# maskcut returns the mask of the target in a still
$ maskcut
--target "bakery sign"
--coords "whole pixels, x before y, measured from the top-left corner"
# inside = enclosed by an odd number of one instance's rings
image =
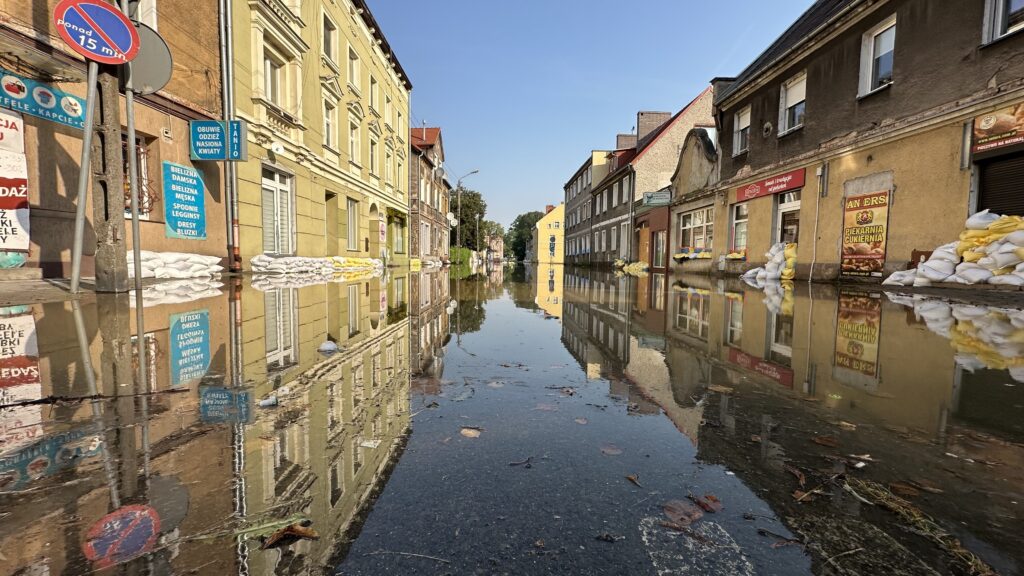
[[[1019,144],[1024,144],[1024,102],[974,118],[972,152],[978,153]]]
[[[806,169],[802,168],[792,171],[775,175],[736,189],[736,202],[743,202],[754,198],[781,193],[801,188],[805,185],[806,177]]]

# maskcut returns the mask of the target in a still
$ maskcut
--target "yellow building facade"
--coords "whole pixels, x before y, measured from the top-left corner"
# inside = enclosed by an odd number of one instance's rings
[[[549,207],[549,211],[536,223],[536,247],[533,256],[538,264],[564,264],[565,207],[564,203],[553,208]]]
[[[315,257],[340,256],[384,258],[390,265],[408,265],[408,142],[409,95],[412,85],[363,0],[341,0],[337,2],[302,2],[295,0],[256,3],[233,0],[233,107],[237,118],[248,122],[249,161],[237,164],[237,245],[243,267],[259,254]]]

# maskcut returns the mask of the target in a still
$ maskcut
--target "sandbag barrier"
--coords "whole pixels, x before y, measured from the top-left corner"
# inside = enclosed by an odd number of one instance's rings
[[[1006,370],[1015,381],[1024,383],[1024,311],[997,307],[952,303],[919,295],[907,296],[885,293],[892,302],[911,308],[918,320],[923,321],[929,330],[936,334],[948,339],[955,352],[954,361],[963,369],[972,373],[979,369]]]
[[[745,281],[755,280],[758,284],[752,284],[760,287],[769,281],[792,280],[795,275],[795,270],[798,247],[797,243],[789,243],[781,242],[773,245],[765,255],[767,261],[764,267],[760,267],[749,270],[741,276]]]
[[[167,304],[178,304],[192,302],[211,297],[220,296],[223,283],[211,277],[201,278],[181,279],[158,283],[142,288],[143,308]],[[137,302],[133,298],[129,300],[130,307],[135,308]]]
[[[257,255],[250,260],[252,272],[256,274],[291,275],[332,277],[337,273],[372,270],[383,270],[384,265],[382,260],[370,258],[354,258],[339,256],[319,258],[305,257]]]
[[[346,283],[367,280],[383,276],[383,267],[373,269],[351,270],[330,273],[326,275],[317,273],[311,274],[259,274],[253,276],[251,286],[255,289],[264,292],[280,289],[293,288],[300,288],[328,283]]]
[[[196,254],[173,252],[157,252],[142,250],[140,253],[142,278],[175,279],[210,278],[219,276],[225,270],[220,264],[221,258],[217,256],[208,256]],[[127,251],[128,278],[135,278],[134,251]]]
[[[959,235],[959,240],[937,247],[929,258],[918,265],[916,269],[896,272],[883,281],[882,285],[917,286],[930,286],[937,283],[975,285],[979,284],[1000,285],[1019,287],[1024,286],[1024,218],[1017,216],[1000,216],[985,210],[973,215],[965,221],[965,230]]]

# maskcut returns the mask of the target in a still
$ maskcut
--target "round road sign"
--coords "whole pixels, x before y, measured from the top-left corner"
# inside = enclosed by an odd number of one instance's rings
[[[156,509],[146,505],[128,505],[120,508],[102,518],[91,527],[86,535],[86,540],[82,546],[84,555],[100,568],[112,566],[132,559],[151,550],[155,544],[161,528],[161,522]]]
[[[101,0],[61,0],[54,10],[54,21],[58,34],[73,50],[90,60],[105,64],[120,65],[132,61],[138,52],[140,43],[139,36],[133,23],[113,5]]]

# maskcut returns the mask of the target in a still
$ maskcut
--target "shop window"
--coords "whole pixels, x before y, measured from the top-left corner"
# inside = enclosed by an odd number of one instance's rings
[[[266,354],[268,372],[277,372],[296,364],[295,329],[296,321],[295,314],[296,308],[295,289],[277,289],[264,292],[265,314]]]
[[[712,249],[714,208],[708,207],[678,215],[679,243],[678,248],[705,249]]]
[[[985,43],[996,40],[1005,35],[1024,29],[1024,0],[986,0],[986,27],[984,38]]]
[[[349,198],[347,200],[347,248],[351,251],[359,251],[358,232],[359,201]]]
[[[781,87],[780,106],[779,135],[781,136],[802,126],[804,122],[806,93],[806,73],[801,73],[788,81]]]
[[[667,235],[666,231],[658,231],[653,234],[653,248],[654,252],[653,257],[653,267],[662,268],[665,266],[666,252],[666,239]]]
[[[791,367],[792,363],[792,350],[794,330],[794,318],[792,315],[772,314],[769,323],[769,342],[768,361],[787,367]]]
[[[734,118],[733,141],[733,155],[738,155],[748,151],[749,147],[751,116],[751,108],[748,106],[735,114]]]
[[[294,249],[295,211],[293,205],[292,179],[290,175],[268,168],[262,168],[262,221],[264,252],[268,254],[283,255],[291,255]]]
[[[749,207],[746,203],[734,205],[732,209],[732,248],[733,252],[740,252],[746,250],[747,246],[747,231],[749,215]]]
[[[896,33],[896,16],[894,15],[865,34],[862,39],[860,82],[860,95],[862,96],[885,87],[892,83],[893,78],[894,53]]]
[[[799,236],[799,229],[800,191],[798,190],[777,195],[778,206],[777,211],[778,215],[777,228],[777,242],[793,243],[798,242]]]
[[[138,205],[140,220],[149,220],[160,198],[159,192],[149,178],[150,154],[151,141],[141,136],[137,136],[134,148],[129,150],[127,135],[122,134],[122,141],[123,169],[125,192],[125,218],[131,218],[130,172],[129,155],[134,153],[136,164],[138,185],[137,189]]]

